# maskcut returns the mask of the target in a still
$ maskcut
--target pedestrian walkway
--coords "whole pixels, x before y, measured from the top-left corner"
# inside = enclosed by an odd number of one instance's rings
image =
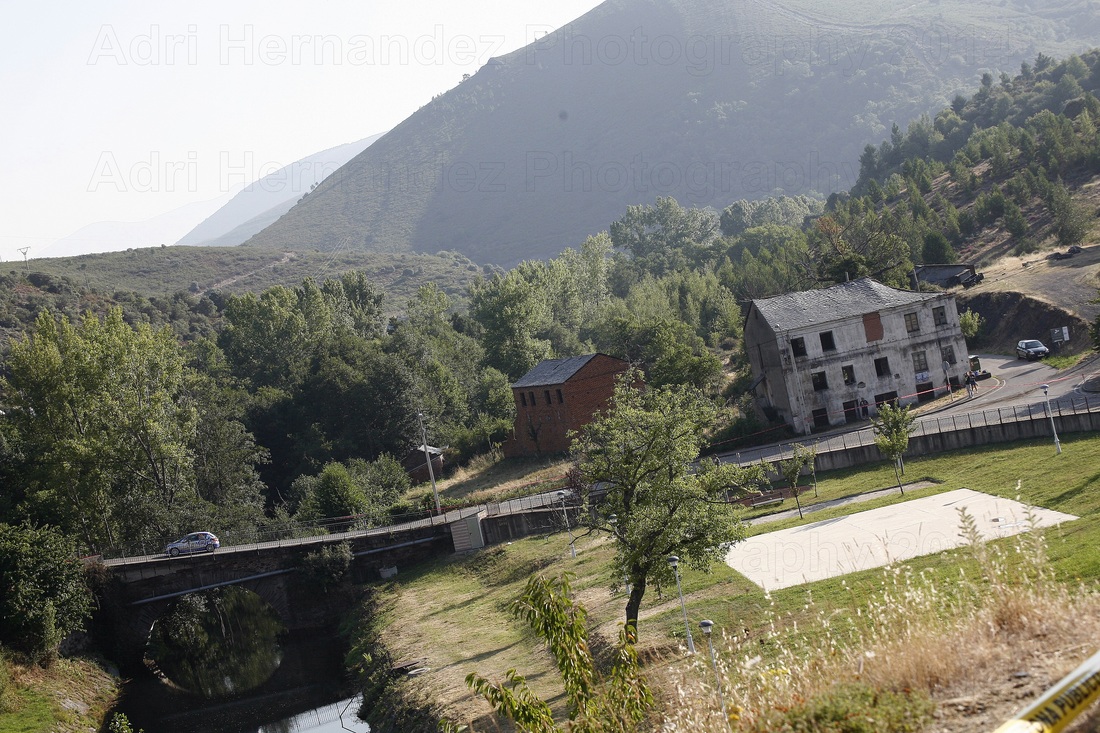
[[[896,485],[888,488],[871,491],[816,503],[803,505],[801,510],[803,515],[808,514],[835,507],[868,501],[893,494],[901,493]],[[752,525],[756,525],[775,522],[799,516],[797,507],[753,518],[748,522]],[[934,481],[921,481],[902,485],[905,490],[917,490],[936,485]]]

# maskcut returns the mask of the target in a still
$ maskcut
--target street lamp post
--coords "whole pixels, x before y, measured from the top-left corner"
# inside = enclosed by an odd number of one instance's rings
[[[1061,454],[1062,451],[1059,439],[1057,433],[1048,395],[1049,385],[1044,383],[1041,387],[1043,392],[1047,414],[1050,422],[1057,454]]]
[[[557,497],[561,500],[563,516],[569,536],[570,541],[569,544],[572,558],[576,559],[576,553],[573,534],[572,533],[566,507],[566,495],[564,491],[557,491]]]
[[[682,591],[678,569],[679,557],[674,555],[668,556],[668,564],[672,567],[676,581],[677,588],[682,610],[689,652],[695,654],[695,649],[686,611],[686,607]]]
[[[422,438],[422,445],[425,458],[431,483],[434,500],[436,514],[441,513],[441,507],[431,459],[429,452],[426,435],[426,430],[424,422],[424,417],[422,412],[418,412],[418,416]]]
[[[701,621],[699,625],[706,638],[713,670],[715,675],[718,694],[720,702],[723,718],[726,722],[727,728],[729,724],[729,719],[724,699],[722,684],[716,662],[716,658],[711,636],[712,632],[713,623],[709,618]]]

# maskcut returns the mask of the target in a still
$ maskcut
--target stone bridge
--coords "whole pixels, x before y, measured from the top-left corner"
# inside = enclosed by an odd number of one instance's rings
[[[324,593],[300,571],[306,555],[328,545],[346,541],[354,554],[349,576],[354,583],[377,581],[427,559],[469,550],[535,533],[562,530],[567,512],[575,524],[577,507],[568,507],[555,492],[526,498],[450,511],[438,516],[398,526],[304,538],[223,547],[212,553],[199,553],[171,558],[163,555],[107,560],[112,586],[109,615],[119,660],[131,663],[141,660],[151,627],[168,610],[175,599],[188,593],[235,585],[254,591],[273,608],[287,630],[315,628],[338,620],[347,607],[342,597]]]
[[[333,597],[324,593],[301,572],[304,556],[327,545],[347,541],[352,551],[351,579],[357,583],[380,579],[426,559],[455,552],[450,524],[440,522],[436,524],[322,536],[223,548],[213,553],[200,553],[172,558],[151,556],[122,560],[108,560],[113,590],[112,604],[115,610],[111,619],[120,657],[132,662],[140,658],[152,626],[170,607],[175,599],[188,593],[232,585],[242,586],[256,593],[268,603],[288,630],[317,627],[335,620],[346,608]]]

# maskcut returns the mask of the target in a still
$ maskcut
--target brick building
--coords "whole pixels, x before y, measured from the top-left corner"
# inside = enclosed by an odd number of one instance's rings
[[[607,405],[613,393],[616,379],[629,368],[628,362],[603,354],[597,353],[568,358],[542,361],[512,385],[516,409],[516,420],[512,436],[503,446],[505,455],[510,457],[569,451],[568,432],[578,430],[592,420],[593,415]]]

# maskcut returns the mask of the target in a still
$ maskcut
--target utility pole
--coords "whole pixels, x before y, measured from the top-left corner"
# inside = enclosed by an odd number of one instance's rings
[[[434,471],[426,437],[426,430],[422,411],[418,411],[418,416],[422,438],[422,446],[426,462],[431,483],[435,506],[435,511],[437,515],[441,512],[440,500],[434,475]]]

